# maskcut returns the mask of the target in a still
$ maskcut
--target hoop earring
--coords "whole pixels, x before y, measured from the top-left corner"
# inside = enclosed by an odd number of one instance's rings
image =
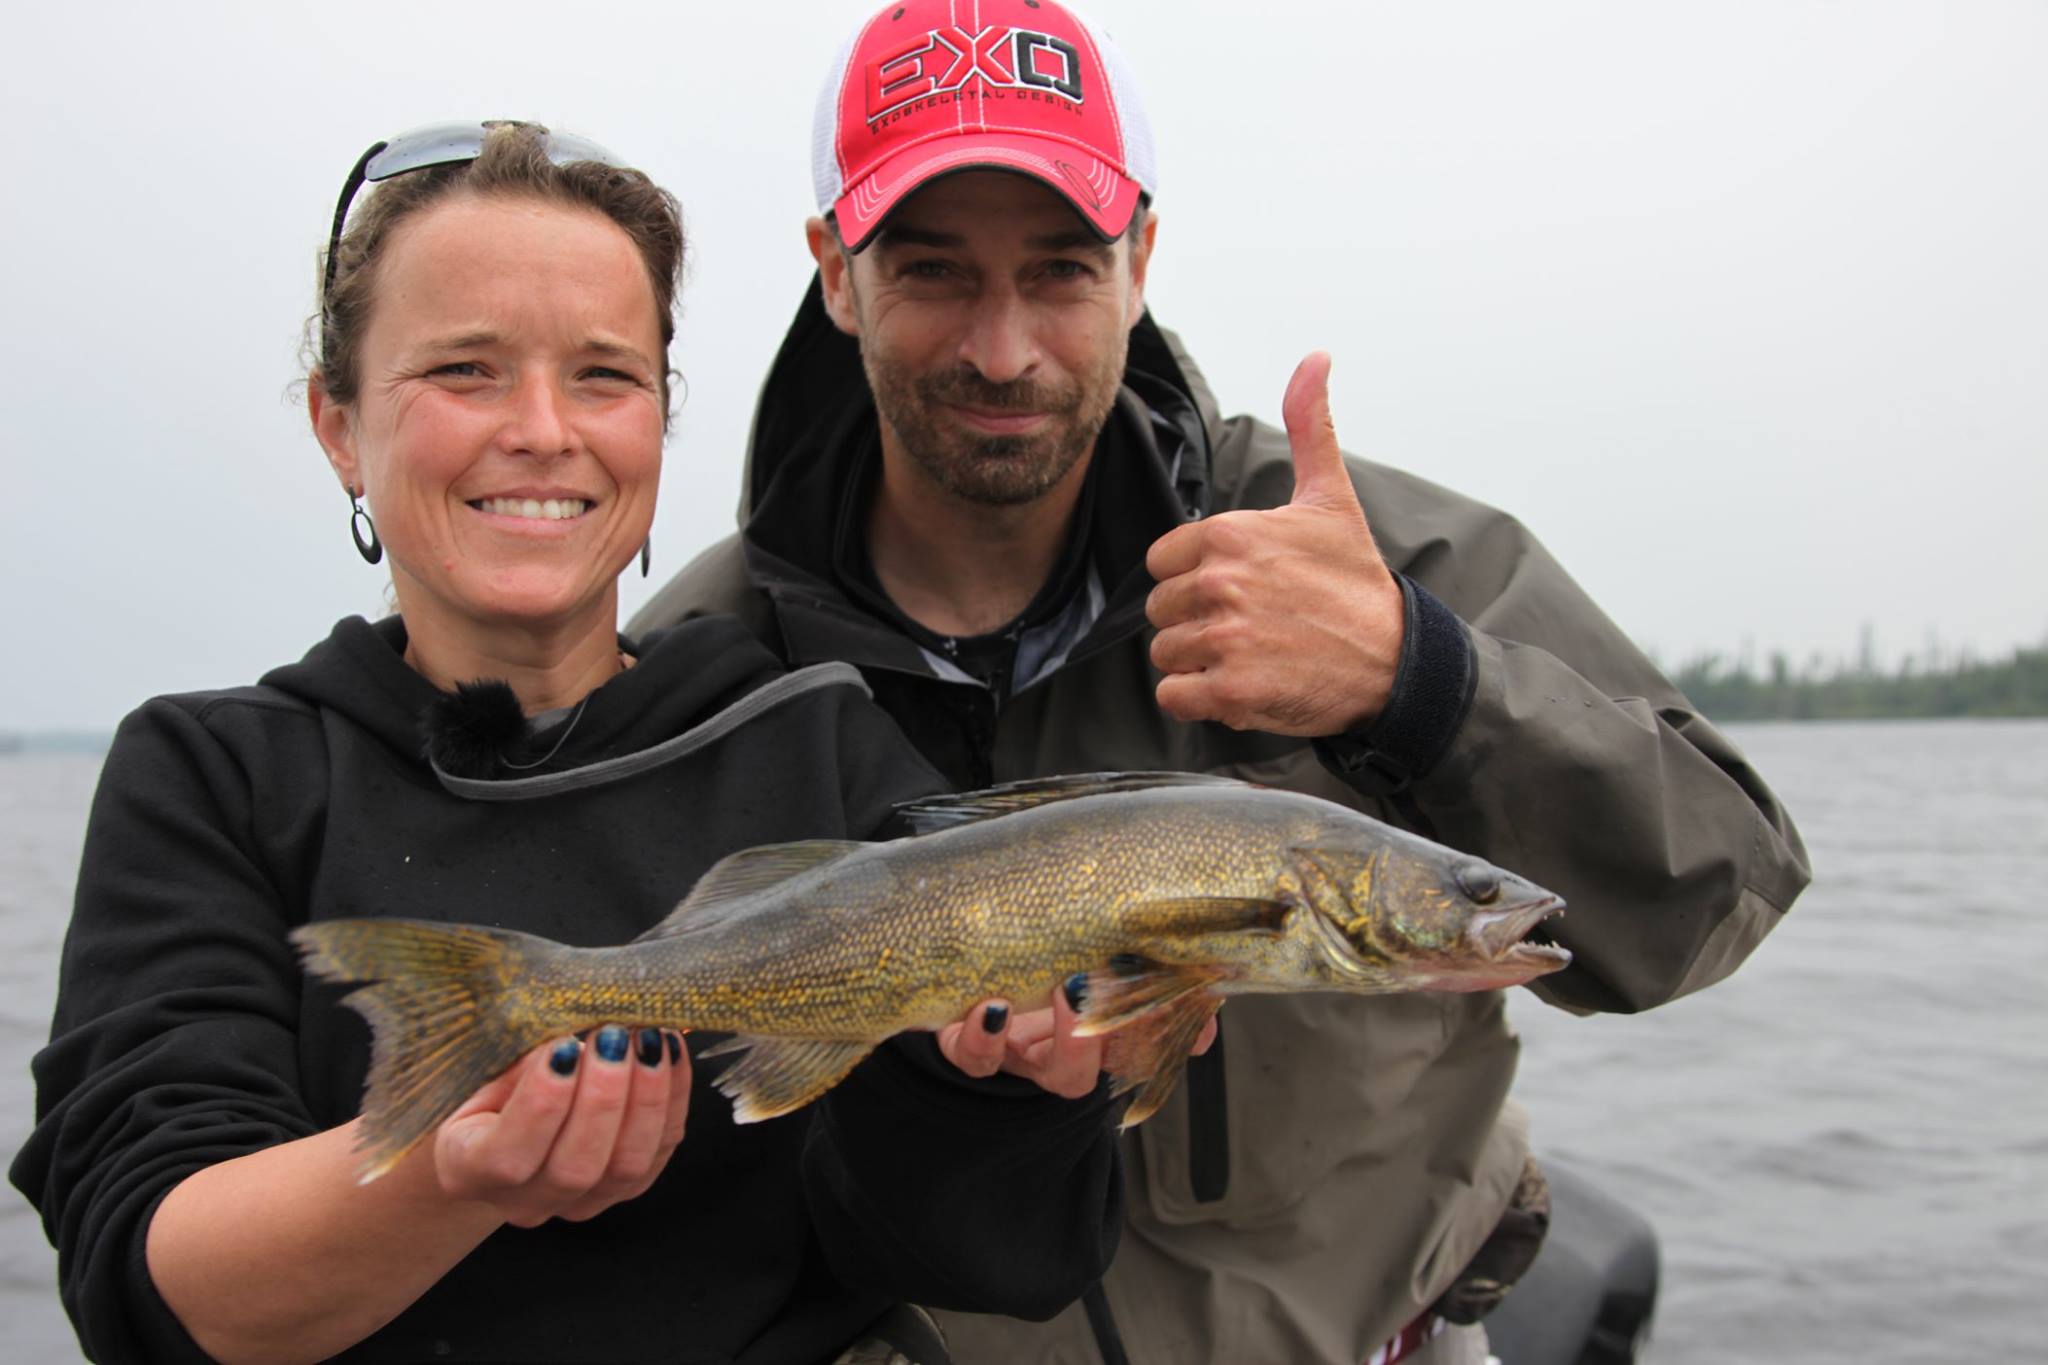
[[[360,493],[352,488],[346,488],[352,506],[351,533],[357,550],[364,561],[373,566],[379,563],[383,556],[383,548],[370,515],[359,500]]]
[[[649,575],[651,559],[651,535],[643,544],[639,557],[641,578],[645,579]]]

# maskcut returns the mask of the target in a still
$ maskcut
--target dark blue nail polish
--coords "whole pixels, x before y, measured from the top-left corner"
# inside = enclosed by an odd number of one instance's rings
[[[557,1075],[566,1077],[574,1073],[581,1054],[581,1046],[574,1038],[564,1040],[556,1046],[549,1058],[550,1069]]]
[[[623,1062],[628,1050],[629,1042],[628,1030],[616,1025],[603,1027],[596,1035],[595,1048],[602,1060],[612,1063]]]
[[[651,1028],[644,1028],[639,1031],[637,1038],[637,1057],[641,1064],[649,1068],[658,1067],[662,1060],[664,1046],[661,1031]]]
[[[669,1062],[674,1065],[680,1062],[683,1049],[680,1035],[673,1032],[665,1033]]]
[[[1088,978],[1086,973],[1077,972],[1067,979],[1063,987],[1068,1002],[1072,1010],[1078,1014],[1083,1009],[1087,995]]]
[[[1009,1006],[1001,1003],[991,1003],[985,1007],[982,1019],[982,1027],[986,1033],[993,1035],[1001,1032],[1006,1025],[1009,1015]]]

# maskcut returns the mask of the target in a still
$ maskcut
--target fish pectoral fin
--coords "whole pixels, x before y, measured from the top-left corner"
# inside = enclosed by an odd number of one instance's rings
[[[1083,797],[1173,787],[1231,787],[1250,789],[1253,785],[1236,779],[1201,773],[1142,771],[1075,774],[1022,780],[964,793],[924,798],[899,805],[897,809],[914,834],[924,834],[1060,801]]]
[[[1220,970],[1166,965],[1141,958],[1127,957],[1089,973],[1082,1007],[1078,1012],[1074,1033],[1084,1037],[1111,1034],[1214,984],[1223,974]]]
[[[1186,1068],[1189,1053],[1204,1026],[1222,1004],[1221,998],[1203,991],[1151,1012],[1105,1038],[1104,1069],[1112,1080],[1112,1094],[1139,1092],[1119,1123],[1122,1129],[1132,1127],[1153,1115],[1172,1094]]]
[[[741,1053],[739,1059],[714,1078],[713,1084],[733,1102],[734,1123],[745,1124],[778,1117],[812,1102],[845,1077],[876,1045],[868,1042],[737,1035],[700,1053],[705,1058]]]
[[[869,845],[854,841],[811,840],[759,846],[728,855],[705,872],[673,912],[634,941],[669,938],[730,920],[744,899],[811,870],[836,862]]]
[[[1133,934],[1170,939],[1190,935],[1243,932],[1273,937],[1282,933],[1291,905],[1281,900],[1235,897],[1183,897],[1148,901],[1130,907],[1123,916],[1124,927]]]

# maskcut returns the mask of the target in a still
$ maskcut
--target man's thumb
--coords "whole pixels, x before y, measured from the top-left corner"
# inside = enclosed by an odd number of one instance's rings
[[[1328,378],[1332,361],[1327,352],[1317,351],[1307,356],[1294,371],[1283,400],[1283,414],[1295,471],[1293,502],[1343,502],[1357,505],[1335,432],[1328,399]]]

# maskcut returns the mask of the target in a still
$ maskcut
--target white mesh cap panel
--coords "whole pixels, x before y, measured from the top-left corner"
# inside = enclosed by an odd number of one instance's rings
[[[1075,12],[1074,17],[1087,31],[1107,70],[1124,143],[1127,173],[1150,196],[1156,197],[1158,182],[1155,147],[1148,116],[1130,67],[1111,37],[1091,20]]]
[[[868,26],[864,24],[851,32],[842,44],[819,92],[815,109],[812,149],[812,173],[819,214],[829,214],[845,189],[837,149],[838,119],[842,93],[854,49]]]

